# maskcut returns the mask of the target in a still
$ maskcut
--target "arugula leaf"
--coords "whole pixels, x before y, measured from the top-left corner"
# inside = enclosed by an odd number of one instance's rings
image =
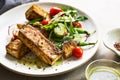
[[[72,17],[76,17],[78,13],[78,11],[76,10],[72,10],[71,9],[70,14]]]
[[[64,11],[71,10],[76,10],[72,7],[66,6],[60,6],[58,7]]]
[[[54,43],[58,48],[62,49],[63,43],[64,42],[54,42]]]
[[[80,42],[82,40],[82,36],[79,34],[74,34],[74,39],[73,40],[77,42]]]
[[[85,16],[78,16],[76,19],[76,21],[84,21],[89,19]]]
[[[52,38],[53,30],[52,30],[49,35],[49,40]]]
[[[43,26],[44,29],[46,30],[50,30],[54,28],[55,26],[56,24],[57,26],[57,22],[51,22],[51,23]]]
[[[72,16],[70,14],[69,16],[71,19],[69,28],[70,32],[70,34],[72,37],[74,33],[74,29],[72,21]]]
[[[69,40],[73,39],[74,36],[64,36],[63,40],[66,41],[71,41]]]
[[[44,18],[40,17],[42,18],[34,19],[36,20],[31,20],[28,24],[32,25],[39,21],[40,21]]]

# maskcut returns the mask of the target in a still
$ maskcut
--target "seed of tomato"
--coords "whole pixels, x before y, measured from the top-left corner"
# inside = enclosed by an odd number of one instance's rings
[[[44,25],[48,24],[50,20],[48,19],[44,19],[40,22]]]
[[[75,56],[77,58],[81,58],[83,54],[83,49],[80,47],[75,47],[72,52],[73,56]]]
[[[63,12],[63,10],[57,7],[52,7],[50,10],[50,16],[53,16],[59,13],[59,12]]]
[[[73,21],[73,24],[75,27],[82,28],[82,26],[80,22],[75,21],[74,23]]]

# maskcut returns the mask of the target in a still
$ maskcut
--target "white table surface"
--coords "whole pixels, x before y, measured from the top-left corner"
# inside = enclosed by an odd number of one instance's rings
[[[73,6],[77,7],[86,13],[93,18],[93,19],[97,25],[97,28],[98,26],[100,32],[100,36],[101,42],[97,51],[95,55],[95,56],[92,57],[90,61],[89,61],[83,65],[74,70],[67,73],[55,76],[47,77],[30,77],[17,74],[7,70],[1,66],[0,67],[0,80],[86,80],[85,77],[84,72],[87,65],[92,61],[98,59],[109,59],[114,60],[120,62],[120,57],[119,57],[116,55],[111,51],[104,46],[102,40],[103,36],[105,32],[112,28],[119,27],[120,27],[120,0],[65,0],[67,1],[63,0],[43,0],[45,1],[39,0],[42,2],[46,1],[57,2],[68,4]]]

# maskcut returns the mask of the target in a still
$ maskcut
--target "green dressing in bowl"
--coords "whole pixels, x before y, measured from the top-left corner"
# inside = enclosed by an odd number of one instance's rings
[[[98,67],[92,68],[89,74],[89,76],[88,80],[120,80],[120,72],[113,68],[104,66],[100,66]]]

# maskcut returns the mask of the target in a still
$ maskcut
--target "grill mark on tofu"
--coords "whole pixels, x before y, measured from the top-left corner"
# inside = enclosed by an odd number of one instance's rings
[[[30,48],[31,51],[35,54],[42,60],[46,63],[51,64],[49,65],[55,64],[53,63],[61,57],[61,54],[57,54],[61,52],[60,49],[53,45],[48,39],[44,37],[40,31],[30,26],[24,26],[24,29],[20,29],[19,34],[18,32],[18,37],[19,37],[22,42],[23,40],[23,42],[26,46]]]
[[[46,30],[42,27],[44,26],[32,26],[37,29],[47,38],[48,38],[49,33],[50,32]],[[27,25],[21,24],[17,24],[18,28],[21,29],[25,26]],[[30,25],[29,24],[29,26],[30,26]]]
[[[30,51],[19,39],[18,39],[11,41],[6,47],[6,49],[7,53],[11,55],[16,58],[18,58],[18,59],[23,57],[26,53]]]
[[[64,44],[62,48],[63,52],[64,59],[65,58],[67,58],[71,56],[72,55],[72,51],[77,45],[77,43],[75,41],[71,40],[71,41]]]
[[[34,4],[26,11],[25,16],[26,14],[26,19],[31,20],[37,19],[41,17],[46,18],[48,17],[49,19],[49,15],[48,12],[41,8],[35,4]]]

